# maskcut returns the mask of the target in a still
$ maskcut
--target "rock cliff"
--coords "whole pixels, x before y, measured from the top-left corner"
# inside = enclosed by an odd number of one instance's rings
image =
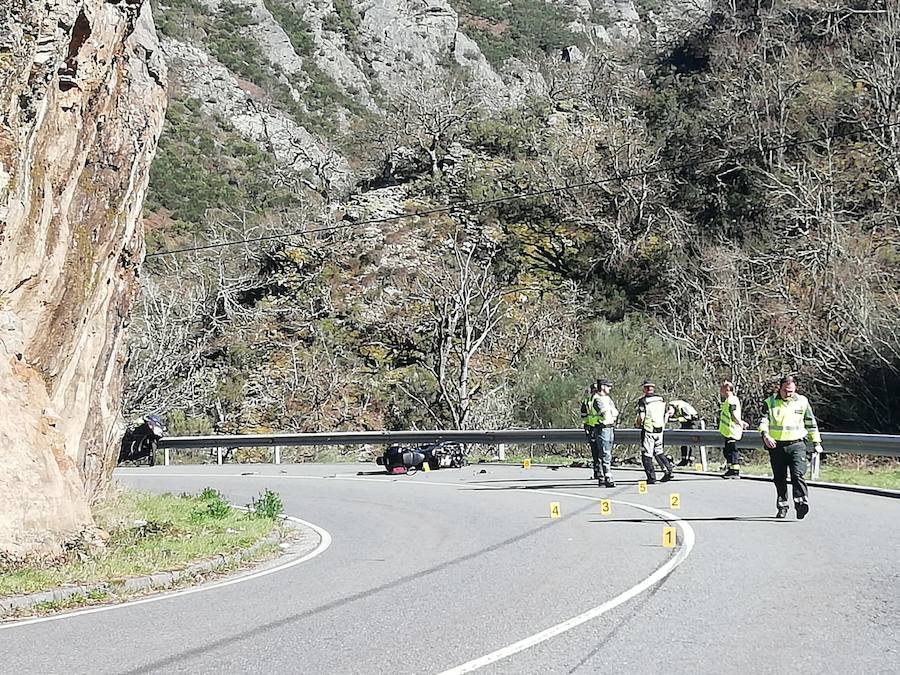
[[[116,456],[124,352],[123,331],[134,295],[143,246],[140,216],[151,161],[161,129],[166,103],[166,75],[148,2],[137,0],[61,0],[52,3],[19,0],[0,6],[0,410],[0,551],[8,555],[53,554],[64,539],[91,524],[89,503],[106,485]]]

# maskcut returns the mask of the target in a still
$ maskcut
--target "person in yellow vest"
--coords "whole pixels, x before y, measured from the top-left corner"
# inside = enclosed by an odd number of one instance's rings
[[[765,412],[760,421],[759,428],[765,446],[768,450],[777,494],[777,509],[776,518],[783,519],[787,515],[789,503],[787,499],[787,474],[790,473],[794,505],[798,519],[802,519],[809,513],[808,490],[804,476],[807,466],[807,442],[814,444],[814,453],[822,452],[821,437],[813,411],[807,398],[795,392],[797,387],[794,376],[787,375],[780,380],[778,392],[765,400]]]
[[[667,411],[667,415],[669,419],[673,419],[680,424],[680,429],[699,429],[701,419],[697,410],[688,402],[680,399],[676,399],[668,402]],[[680,447],[681,453],[681,458],[676,466],[687,466],[693,464],[694,461],[692,447],[686,445]]]
[[[720,394],[722,401],[719,418],[719,432],[724,438],[723,454],[727,465],[723,478],[730,479],[740,479],[741,456],[736,444],[742,437],[744,431],[750,425],[742,419],[742,412],[740,400],[735,393],[735,385],[729,381],[723,381],[720,385]]]
[[[593,479],[597,481],[600,477],[599,444],[599,439],[597,433],[597,427],[599,420],[599,416],[595,404],[595,400],[598,393],[598,389],[596,383],[592,383],[589,388],[585,391],[585,396],[581,403],[581,414],[584,431],[587,437],[591,453],[593,472]]]
[[[653,460],[654,456],[664,472],[661,482],[670,481],[674,476],[674,465],[664,453],[663,442],[663,434],[665,425],[667,421],[667,413],[665,399],[654,391],[656,386],[651,380],[645,380],[642,385],[643,395],[637,402],[638,413],[635,426],[641,429],[641,436],[642,464],[646,474],[648,483],[653,484],[657,482]]]
[[[617,487],[611,476],[612,449],[614,438],[614,428],[618,419],[619,413],[610,395],[612,382],[605,377],[597,381],[598,391],[593,400],[595,409],[599,417],[597,426],[595,428],[598,441],[602,475],[597,478],[600,487]]]

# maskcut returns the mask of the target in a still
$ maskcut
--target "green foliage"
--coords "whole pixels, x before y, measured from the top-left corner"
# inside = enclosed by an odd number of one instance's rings
[[[213,210],[222,211],[261,213],[296,203],[297,197],[285,189],[272,186],[271,176],[275,163],[274,157],[255,144],[247,142],[224,121],[203,113],[199,101],[192,99],[170,101],[155,160],[151,167],[149,188],[145,206],[147,211],[165,211],[173,221],[162,236],[188,238],[205,235],[207,215]],[[162,243],[160,235],[149,236],[148,250]]]
[[[215,391],[217,397],[223,402],[231,408],[235,409],[239,408],[244,398],[246,383],[245,377],[240,372],[236,372],[223,377],[218,383]]]
[[[334,8],[334,12],[325,16],[323,23],[324,29],[343,34],[352,52],[358,50],[358,30],[360,18],[350,0],[333,0]]]
[[[232,509],[230,505],[218,491],[209,487],[205,487],[198,497],[199,505],[191,515],[193,522],[198,522],[209,519],[215,520],[219,520],[228,516],[232,513]]]
[[[193,28],[196,24],[197,18],[203,14],[205,10],[199,0],[152,0],[153,17],[156,28],[163,34],[177,39],[184,40],[191,36]]]
[[[511,57],[521,57],[533,51],[551,52],[570,45],[583,44],[584,37],[573,33],[567,28],[573,17],[572,9],[563,5],[539,0],[517,0],[513,2],[500,2],[496,0],[458,0],[451,3],[461,16],[460,26],[463,31],[477,42],[488,61],[498,66]]]
[[[283,511],[283,502],[278,494],[268,489],[267,489],[258,497],[253,497],[248,505],[250,511],[250,515],[257,518],[275,520]]]
[[[681,357],[670,343],[663,339],[656,330],[654,320],[646,317],[631,316],[620,322],[614,323],[595,321],[585,326],[579,349],[564,368],[553,368],[544,357],[528,363],[517,374],[516,388],[524,404],[516,410],[526,413],[519,421],[527,426],[568,428],[580,426],[579,404],[588,385],[601,377],[608,377],[614,384],[613,397],[620,411],[620,419],[623,426],[630,426],[635,416],[634,404],[641,394],[640,383],[647,377],[653,377],[662,396],[686,398],[708,417],[713,414],[717,401],[717,389],[714,382],[707,380],[701,367]]]
[[[166,413],[166,420],[169,433],[174,436],[208,435],[214,431],[208,417],[189,416],[182,410],[176,409]]]
[[[264,4],[287,35],[296,53],[305,57],[312,56],[315,45],[312,35],[312,31],[309,25],[300,13],[293,7],[279,0],[264,0]]]

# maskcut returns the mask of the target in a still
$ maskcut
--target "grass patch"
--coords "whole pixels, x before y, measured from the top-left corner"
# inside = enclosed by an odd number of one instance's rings
[[[0,596],[23,594],[65,586],[117,581],[158,572],[184,569],[188,565],[221,554],[231,554],[250,547],[279,527],[280,497],[268,491],[255,501],[264,504],[249,513],[231,508],[218,492],[208,488],[198,495],[155,495],[131,491],[121,492],[100,505],[95,514],[98,525],[110,533],[106,549],[94,554],[75,546],[61,559],[49,564],[3,564],[0,568]]]
[[[900,490],[900,463],[881,459],[875,460],[863,458],[856,462],[848,456],[839,456],[831,455],[832,464],[822,464],[818,481],[823,482],[847,484]],[[590,454],[586,444],[575,447],[574,452],[558,453],[541,451],[544,446],[535,446],[533,455],[526,446],[515,447],[507,450],[505,461],[509,463],[520,463],[527,457],[535,464],[543,464],[567,466],[576,461],[590,462]],[[760,451],[752,453],[751,461],[742,465],[742,473],[749,475],[771,476],[770,464],[759,460],[764,453]],[[719,448],[708,447],[709,469],[715,473],[724,462]],[[474,452],[469,455],[469,464],[496,461],[496,453],[482,452]],[[618,445],[614,448],[614,458],[636,457],[638,450],[632,446],[630,453],[627,446]],[[667,448],[668,452],[677,460],[679,455],[677,448]],[[569,444],[568,449],[574,448]]]
[[[823,464],[820,469],[820,475],[818,481],[823,482],[847,484],[900,490],[900,466],[872,466],[856,468]],[[771,468],[769,464],[761,464],[755,463],[742,466],[742,474],[771,476]],[[809,471],[806,476],[809,478]]]

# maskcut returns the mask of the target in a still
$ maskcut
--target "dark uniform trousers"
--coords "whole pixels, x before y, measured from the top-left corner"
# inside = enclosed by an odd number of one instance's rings
[[[680,429],[687,429],[691,430],[700,428],[700,419],[692,419],[680,422]],[[693,453],[691,447],[687,446],[681,446],[680,450],[682,459],[687,459],[693,457]]]
[[[600,433],[602,429],[602,425],[586,426],[584,428],[588,439],[591,452],[593,473],[593,478],[596,479],[601,476],[600,463],[600,457],[601,453],[600,444]]]
[[[804,439],[793,441],[777,441],[775,449],[768,449],[770,461],[777,493],[778,506],[788,506],[787,491],[787,477],[789,472],[792,485],[793,501],[797,503],[807,501],[808,490],[804,475],[807,468],[807,446]]]

